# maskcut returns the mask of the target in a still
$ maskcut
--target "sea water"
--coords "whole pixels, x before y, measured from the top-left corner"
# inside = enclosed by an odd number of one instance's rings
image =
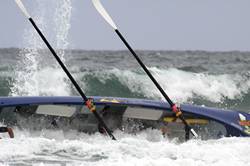
[[[1,134],[0,165],[102,165],[144,165],[195,166],[214,166],[225,165],[230,166],[240,165],[245,166],[250,165],[250,138],[222,138],[218,140],[211,140],[203,141],[198,139],[185,142],[180,142],[178,138],[170,139],[161,135],[160,131],[150,129],[133,134],[124,133],[118,130],[113,133],[118,141],[112,141],[109,137],[96,133],[91,135],[75,131],[50,130],[30,131],[25,129],[13,128],[15,133],[15,139],[9,139],[6,134]],[[174,102],[241,110],[250,112],[250,52],[216,52],[194,51],[136,51],[160,84]],[[161,95],[128,51],[97,51],[69,50],[67,37],[70,26],[71,10],[71,0],[54,1],[50,3],[56,10],[50,11],[45,7],[46,1],[36,1],[35,19],[40,27],[47,35],[61,58],[80,86],[87,95],[110,96],[164,100]],[[27,27],[23,34],[26,47],[22,49],[0,49],[0,96],[68,96],[79,95],[37,35],[31,27]],[[49,21],[44,19],[48,13],[50,14]],[[53,24],[54,29],[52,34],[50,24]],[[4,121],[0,123],[4,125]]]

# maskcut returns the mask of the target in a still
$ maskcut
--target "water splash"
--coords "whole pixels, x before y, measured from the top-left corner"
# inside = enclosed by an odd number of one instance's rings
[[[47,59],[52,59],[52,55],[49,53],[43,53],[43,51],[47,49],[46,47],[38,35],[34,30],[32,26],[29,25],[29,28],[26,29],[23,36],[25,48],[20,51],[18,56],[19,56],[21,60],[16,68],[15,76],[15,80],[11,89],[11,96],[28,96],[51,95],[70,95],[70,88],[66,79],[66,75],[59,68],[55,61],[44,63],[41,63]],[[51,1],[47,0],[43,1],[37,0],[35,2],[33,13],[34,11],[34,19],[41,30],[48,38],[51,43],[55,48],[60,49],[58,54],[62,59],[62,61],[65,61],[64,55],[64,51],[68,46],[67,38],[70,27],[70,23],[71,11],[72,8],[70,0]],[[54,33],[50,33],[52,29],[51,26],[55,27]],[[54,25],[50,25],[52,21]],[[49,4],[50,8],[47,7]]]
[[[57,2],[56,7],[54,18],[54,22],[56,23],[54,29],[56,36],[56,47],[61,49],[58,52],[63,61],[65,61],[65,57],[64,59],[65,53],[65,49],[67,49],[69,44],[68,41],[68,34],[71,26],[70,22],[71,18],[71,14],[72,8],[71,0],[61,0]]]

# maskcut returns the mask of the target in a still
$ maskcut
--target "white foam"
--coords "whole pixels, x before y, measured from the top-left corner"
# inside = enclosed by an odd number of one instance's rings
[[[12,90],[12,95],[15,96],[43,96],[47,95],[54,96],[63,95],[67,96],[69,91],[70,91],[68,86],[67,81],[64,77],[65,74],[60,70],[62,69],[57,69],[48,67],[35,72],[36,73],[25,73],[25,74],[21,80],[19,79],[16,83],[15,88],[17,91]],[[20,77],[22,77],[21,74],[23,73],[20,73]]]
[[[243,95],[247,93],[250,87],[250,80],[241,75],[237,74],[229,74],[213,75],[201,73],[195,73],[187,72],[173,68],[167,69],[149,68],[153,75],[169,96],[175,101],[180,102],[184,102],[190,100],[195,97],[203,98],[213,102],[223,102],[224,98],[233,99],[239,99]],[[138,92],[143,94],[147,97],[155,98],[159,98],[164,99],[154,85],[144,73],[140,73],[128,70],[112,69],[114,70],[108,71],[109,74],[113,74],[118,77],[120,82],[126,86],[133,92]],[[100,76],[100,80],[104,81],[110,77]]]
[[[153,131],[148,130],[134,135],[130,135],[117,131],[113,134],[119,139],[117,141],[113,141],[106,137],[99,134],[89,135],[75,132],[68,134],[74,137],[69,139],[65,136],[66,134],[61,131],[46,131],[47,134],[40,135],[34,135],[28,132],[17,131],[16,138],[14,139],[1,139],[0,160],[5,164],[11,163],[13,164],[22,162],[31,164],[43,164],[47,165],[50,161],[55,164],[62,163],[66,163],[74,165],[114,165],[172,165],[179,166],[186,165],[188,166],[199,165],[203,166],[208,165],[212,166],[223,165],[233,166],[236,165],[249,165],[250,161],[249,156],[250,150],[249,138],[223,138],[219,140],[211,140],[205,141],[197,140],[193,140],[183,143],[178,143],[162,137],[159,133],[158,138],[152,141],[152,137],[156,137],[157,134]]]

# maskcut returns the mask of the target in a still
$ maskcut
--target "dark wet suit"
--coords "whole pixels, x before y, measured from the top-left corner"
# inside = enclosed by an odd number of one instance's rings
[[[0,127],[0,133],[4,133],[7,132],[8,133],[10,138],[14,138],[14,133],[12,129],[7,127]],[[0,139],[1,139],[1,138],[0,137]]]
[[[0,127],[0,133],[3,133],[8,132],[8,128],[6,127]]]

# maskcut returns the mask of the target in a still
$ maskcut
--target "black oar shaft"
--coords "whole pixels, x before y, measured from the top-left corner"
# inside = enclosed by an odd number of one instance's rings
[[[29,20],[40,36],[46,45],[53,55],[64,71],[79,93],[85,102],[85,103],[89,100],[83,92],[73,77],[68,70],[64,64],[58,56],[43,34],[37,26],[35,22],[34,22],[32,18],[29,18]],[[92,111],[92,112],[99,122],[104,128],[110,137],[114,140],[116,140],[116,139],[111,132],[107,126],[104,122],[103,120],[96,111],[97,110]]]
[[[168,102],[170,105],[170,106],[172,109],[176,114],[177,116],[177,112],[174,111],[179,111],[180,114],[181,112],[181,110],[179,108],[177,109],[176,105],[175,105],[165,92],[149,71],[142,61],[140,59],[132,48],[128,43],[123,36],[119,31],[118,29],[115,29],[115,31],[120,38],[132,54],[143,69],[161,93]],[[191,130],[192,130],[192,134],[195,136],[196,136],[196,132],[195,134],[194,132],[190,126],[186,121],[182,114],[178,115],[178,116],[182,121],[185,125],[185,126]]]
[[[176,114],[177,118],[178,116],[190,130],[195,137],[197,137],[197,135],[193,129],[189,126],[184,118],[180,109],[176,104],[174,104],[168,96],[155,79],[137,55],[119,31],[116,25],[105,9],[102,5],[100,1],[101,0],[92,0],[92,1],[94,5],[97,10],[107,22],[109,24],[110,24],[120,38],[129,50],[138,62],[146,73],[150,78],[151,80],[161,93],[168,102],[171,107],[172,111]]]
[[[171,107],[174,105],[174,104],[162,88],[152,75],[144,64],[140,59],[135,52],[128,43],[119,31],[117,28],[115,31],[126,46],[135,58],[146,73],[150,78],[155,85],[164,97],[167,100]]]
[[[106,125],[103,120],[96,111],[92,113],[96,116],[96,117],[105,130],[111,138],[112,140],[116,140],[116,139],[112,133],[112,132]]]

